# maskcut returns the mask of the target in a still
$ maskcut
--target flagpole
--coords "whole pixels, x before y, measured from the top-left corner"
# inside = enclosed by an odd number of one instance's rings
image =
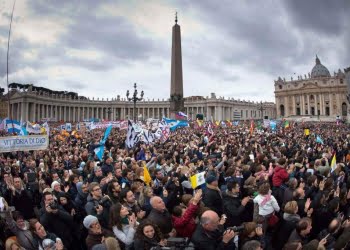
[[[8,112],[10,120],[11,120],[13,132],[14,134],[14,126],[13,122],[12,117],[10,106],[10,98],[9,83],[8,79],[9,67],[9,55],[10,41],[12,25],[13,15],[15,7],[16,0],[14,0],[11,16],[9,30],[8,35],[7,52],[7,80],[8,98]]]

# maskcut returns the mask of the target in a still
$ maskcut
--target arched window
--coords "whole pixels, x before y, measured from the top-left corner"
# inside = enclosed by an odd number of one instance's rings
[[[342,104],[342,116],[347,116],[347,105],[344,101]]]

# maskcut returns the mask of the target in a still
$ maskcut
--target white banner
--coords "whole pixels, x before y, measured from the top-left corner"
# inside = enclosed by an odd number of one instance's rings
[[[4,137],[0,137],[0,152],[8,152],[19,151],[40,150],[47,149],[49,141],[47,135],[28,135],[26,136],[20,136]]]

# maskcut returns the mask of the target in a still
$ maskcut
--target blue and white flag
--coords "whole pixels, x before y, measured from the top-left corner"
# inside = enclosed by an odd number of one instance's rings
[[[180,127],[188,127],[189,125],[188,121],[182,120],[177,120],[165,118],[162,119],[167,123],[165,124],[169,125],[171,131],[173,131]]]
[[[112,129],[112,125],[110,125],[106,128],[103,139],[101,142],[102,145],[103,143],[103,146],[108,138],[109,134],[110,134]]]
[[[316,143],[324,144],[323,140],[322,139],[318,134],[316,137]]]
[[[270,121],[270,126],[273,131],[275,131],[277,127],[277,125],[276,121]]]
[[[72,124],[70,123],[66,123],[66,127],[65,125],[66,131],[70,132],[71,130],[72,132]]]
[[[94,149],[94,151],[96,155],[99,159],[101,162],[102,160],[103,155],[105,148],[105,143],[108,138],[109,134],[110,134],[112,129],[112,125],[110,125],[106,128],[103,139],[100,142],[100,146]]]
[[[20,135],[24,135],[24,136],[28,135],[28,133],[26,129],[27,128],[23,126],[21,129]]]
[[[102,159],[104,151],[104,145],[102,145],[98,146],[98,147],[94,149],[94,151],[99,160],[102,161]]]
[[[13,120],[11,120],[7,119],[6,122],[6,129],[8,133],[15,133],[20,134],[22,130],[22,127],[19,121]]]

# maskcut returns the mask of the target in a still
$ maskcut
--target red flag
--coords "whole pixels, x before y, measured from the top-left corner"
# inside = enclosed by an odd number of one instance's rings
[[[250,135],[252,136],[254,128],[254,122],[255,121],[251,120],[250,127]]]

